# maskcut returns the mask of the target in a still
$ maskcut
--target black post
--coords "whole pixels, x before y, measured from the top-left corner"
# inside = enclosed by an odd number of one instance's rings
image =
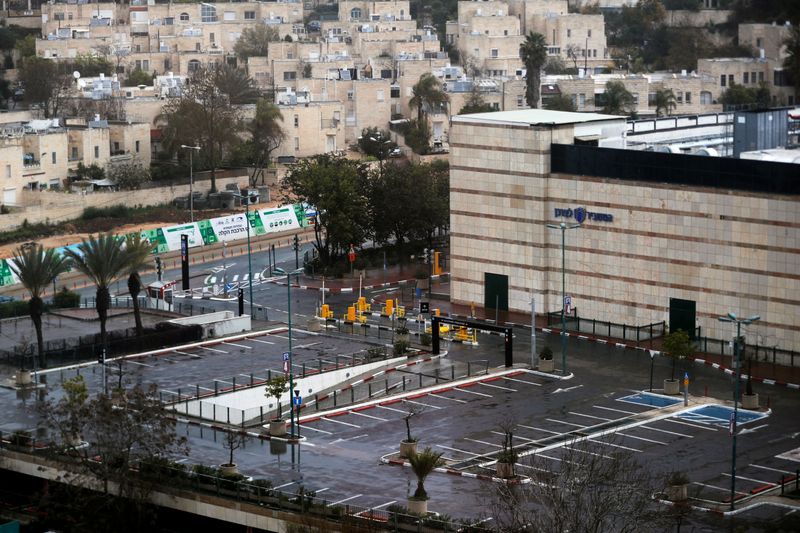
[[[513,333],[512,328],[505,328],[505,365],[507,368],[513,366]]]
[[[238,290],[238,306],[239,316],[242,316],[244,313],[244,291],[241,287]]]
[[[188,234],[181,234],[181,259],[182,281],[182,290],[186,291],[190,289],[189,268]]]
[[[296,263],[295,269],[299,269],[299,239],[296,233],[294,236],[294,247]]]
[[[432,316],[432,354],[435,355],[440,355],[440,338],[439,325],[440,319],[436,316]]]

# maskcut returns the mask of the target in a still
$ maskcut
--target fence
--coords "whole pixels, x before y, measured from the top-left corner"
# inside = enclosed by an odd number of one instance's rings
[[[577,316],[577,310],[574,316],[566,315],[566,330],[603,336],[611,338],[629,340],[639,342],[652,340],[664,336],[666,332],[666,325],[664,321],[638,326],[599,320],[582,318]],[[548,312],[547,317],[547,323],[548,327],[554,326],[561,327],[561,312]]]
[[[745,344],[744,359],[752,358],[753,362],[764,362],[779,365],[793,367],[800,364],[800,352],[778,348],[777,346],[761,346],[757,344]],[[734,357],[734,352],[733,346],[731,340],[718,339],[701,336],[701,328],[697,327],[694,341],[693,342],[696,349],[701,352],[716,355]]]

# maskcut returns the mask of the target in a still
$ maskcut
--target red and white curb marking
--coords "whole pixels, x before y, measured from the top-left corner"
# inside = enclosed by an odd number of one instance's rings
[[[439,473],[494,482],[511,485],[526,484],[531,482],[530,477],[520,476],[510,479],[500,478],[484,474],[477,474],[468,472],[464,472],[445,467],[437,467],[432,471]],[[411,467],[409,462],[401,460],[389,458],[393,453],[380,457],[381,463],[386,464],[407,467]]]
[[[359,287],[341,287],[337,288],[312,286],[296,284],[292,284],[292,288],[307,290],[312,290],[331,294],[350,293],[357,291]],[[369,290],[389,287],[397,285],[404,285],[418,281],[413,278],[411,279],[399,280],[391,282],[369,285],[365,285],[360,288],[363,290]],[[286,286],[287,283],[280,278],[267,278],[265,282]],[[441,278],[448,277],[449,272],[437,275],[432,275],[429,279],[434,280]]]

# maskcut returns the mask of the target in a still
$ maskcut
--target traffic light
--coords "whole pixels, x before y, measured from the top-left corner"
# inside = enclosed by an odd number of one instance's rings
[[[162,268],[162,261],[160,257],[156,257],[155,260],[157,278],[160,282],[162,278],[163,269]]]
[[[296,251],[300,250],[299,249],[299,239],[297,235],[295,233],[294,238],[294,242],[293,249]]]
[[[425,264],[428,264],[429,260],[429,252],[428,248],[424,248],[423,253],[423,260]]]
[[[745,358],[746,345],[746,341],[745,336],[740,336],[735,340],[738,357],[740,361]]]

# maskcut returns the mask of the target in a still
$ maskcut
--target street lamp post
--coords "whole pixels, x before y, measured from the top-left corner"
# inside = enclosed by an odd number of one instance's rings
[[[254,316],[253,278],[252,268],[251,245],[249,211],[249,196],[240,195],[239,198],[245,200],[246,216],[246,220],[245,220],[247,235],[248,261],[248,277],[249,289],[250,311],[251,321]]]
[[[193,222],[193,155],[194,151],[201,151],[201,146],[195,146],[181,145],[181,149],[188,149],[190,156],[190,192],[189,196],[190,218],[190,222]]]
[[[738,404],[741,369],[741,362],[739,359],[739,341],[741,334],[741,324],[748,325],[759,320],[760,316],[756,315],[746,318],[738,318],[735,313],[730,312],[725,316],[717,318],[721,322],[728,322],[736,324],[736,338],[734,344],[734,360],[736,368],[734,390],[734,408],[732,424],[732,448],[731,471],[730,506],[730,510],[734,511],[735,493],[736,467],[736,451]]]
[[[547,227],[551,229],[560,229],[562,238],[561,240],[562,262],[562,285],[561,320],[562,324],[561,331],[562,363],[562,372],[565,377],[567,375],[566,354],[566,328],[565,305],[566,298],[565,289],[565,233],[567,229],[575,229],[581,226],[579,224],[567,224],[562,222],[558,224],[547,224]]]
[[[287,284],[287,302],[288,324],[288,336],[289,340],[288,347],[288,357],[290,396],[290,434],[293,439],[295,435],[295,418],[294,413],[295,411],[293,398],[294,392],[293,367],[292,360],[292,324],[291,301],[291,275],[298,275],[303,272],[303,268],[288,272],[279,267],[275,267],[274,272],[280,275],[286,274]],[[298,421],[299,423],[299,414]]]

